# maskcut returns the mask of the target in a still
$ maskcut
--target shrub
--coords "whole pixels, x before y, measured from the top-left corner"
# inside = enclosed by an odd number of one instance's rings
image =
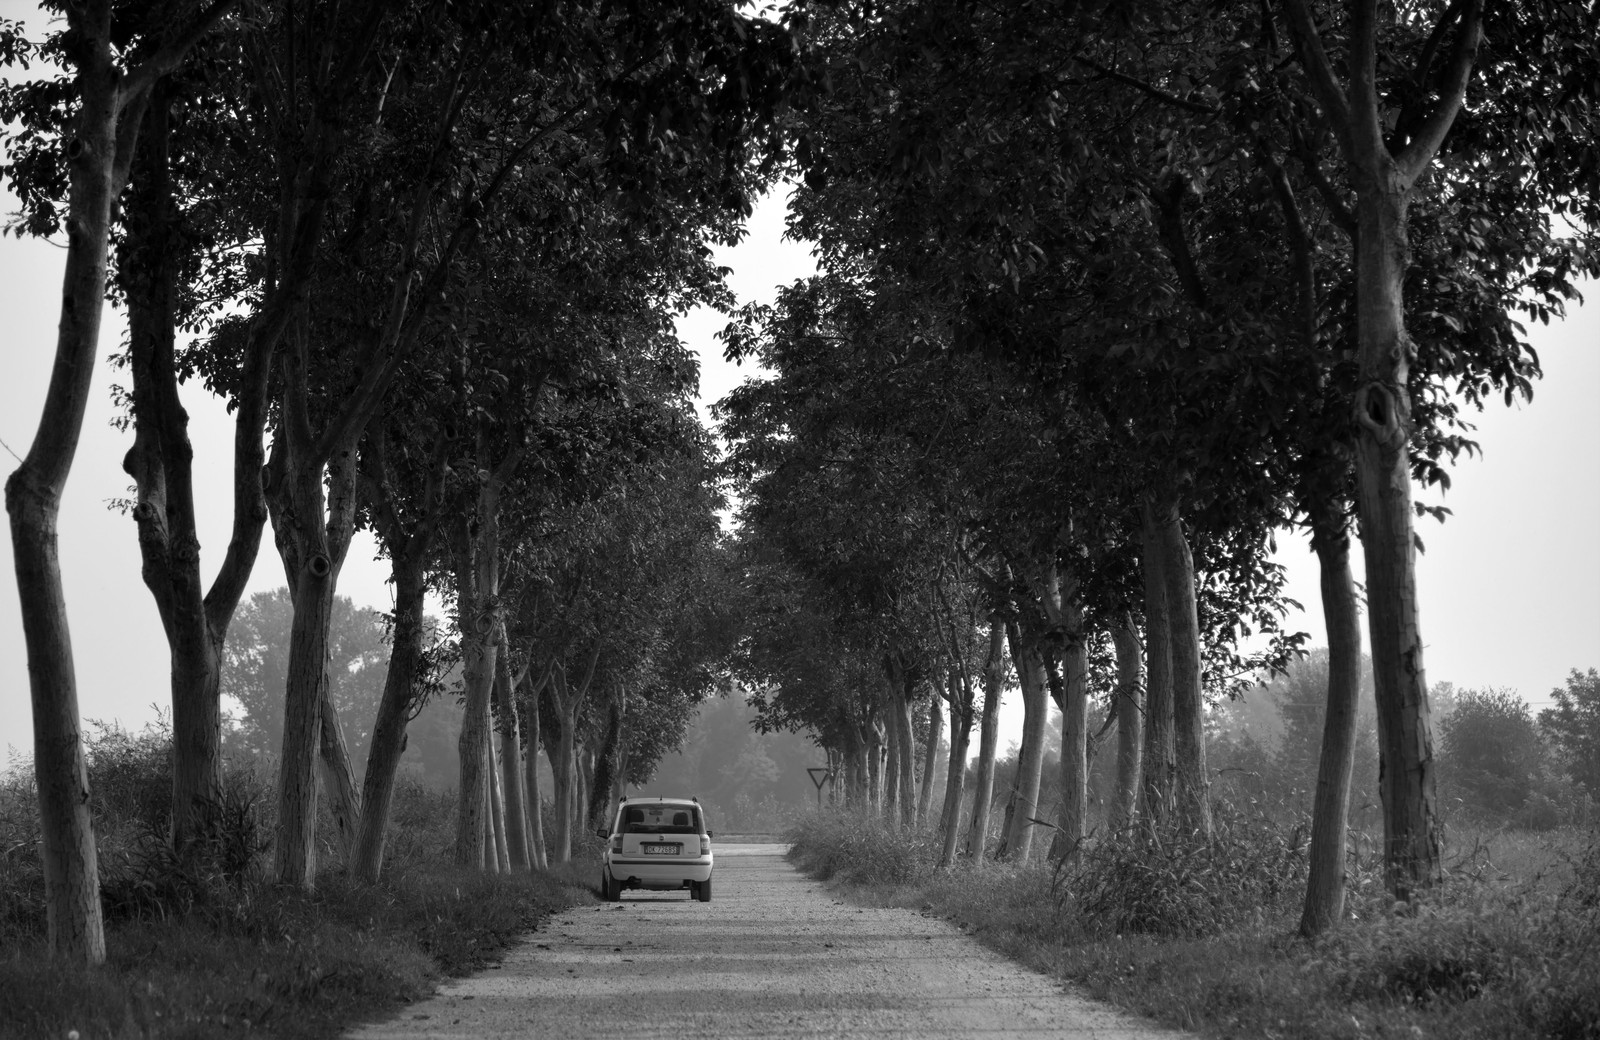
[[[1075,861],[1063,861],[1056,874],[1054,888],[1058,911],[1086,935],[1101,936],[1130,933],[1181,936],[1211,935],[1264,919],[1301,897],[1307,872],[1302,830],[1219,812],[1212,838],[1183,837],[1136,826],[1087,847]]]
[[[803,817],[787,831],[785,837],[791,844],[789,858],[802,869],[822,879],[837,878],[859,884],[909,884],[931,876],[937,855],[933,838],[929,833],[892,830],[875,811],[832,810]]]

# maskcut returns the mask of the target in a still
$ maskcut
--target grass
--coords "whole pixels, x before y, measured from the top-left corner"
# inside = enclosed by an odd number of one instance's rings
[[[1074,984],[1082,991],[1142,1016],[1208,1036],[1350,1040],[1372,1037],[1589,1040],[1600,1038],[1600,841],[1593,832],[1459,832],[1452,836],[1449,877],[1434,898],[1400,915],[1386,905],[1371,864],[1352,863],[1351,918],[1317,942],[1295,937],[1305,868],[1296,832],[1260,821],[1228,821],[1213,847],[1162,846],[1131,840],[1101,842],[1074,871],[1058,873],[1043,865],[965,864],[945,872],[933,870],[927,835],[894,835],[869,818],[827,813],[801,824],[791,834],[794,862],[859,901],[938,913],[1011,958]]]
[[[107,963],[91,970],[53,963],[47,950],[34,806],[25,776],[15,772],[0,782],[0,994],[0,1037],[159,1038],[328,1038],[428,995],[441,978],[480,969],[556,910],[594,900],[595,849],[585,849],[573,862],[547,874],[494,875],[449,864],[454,799],[406,785],[397,794],[384,879],[376,886],[361,885],[336,868],[322,870],[313,893],[275,886],[265,879],[263,792],[247,773],[230,773],[231,825],[206,871],[174,865],[154,827],[165,812],[161,785],[149,782],[151,772],[165,769],[161,741],[128,747],[104,746],[91,772],[107,922]]]

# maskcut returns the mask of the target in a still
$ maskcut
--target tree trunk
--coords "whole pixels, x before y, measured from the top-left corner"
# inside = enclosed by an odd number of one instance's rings
[[[573,816],[576,761],[573,725],[563,718],[554,733],[554,745],[546,735],[546,745],[552,770],[552,799],[555,821],[553,848],[548,851],[551,864],[567,863],[571,857],[573,834]]]
[[[5,484],[28,666],[34,734],[34,766],[39,801],[49,944],[56,957],[97,965],[106,959],[96,853],[90,818],[87,773],[82,745],[74,665],[60,568],[57,523],[61,498],[74,458],[90,391],[104,303],[112,199],[120,188],[116,181],[119,76],[110,54],[110,3],[100,0],[70,9],[67,18],[78,39],[73,51],[74,93],[81,103],[66,147],[68,177],[67,253],[54,364],[39,425],[27,457]]]
[[[505,803],[500,779],[501,775],[499,757],[496,751],[492,725],[485,732],[485,745],[487,801],[494,852],[493,869],[500,873],[509,873],[511,868],[507,838]]]
[[[1199,628],[1192,554],[1176,509],[1176,500],[1172,498],[1170,511],[1160,518],[1167,592],[1168,627],[1176,772],[1176,800],[1178,827],[1185,834],[1209,839],[1211,832],[1209,781],[1204,742],[1204,710]]]
[[[328,698],[327,643],[336,577],[327,557],[316,553],[291,587],[294,609],[292,622],[279,776],[279,813],[274,871],[280,883],[310,890],[313,886],[316,869],[316,767],[320,749],[323,702]]]
[[[1141,772],[1145,713],[1142,663],[1138,636],[1131,619],[1125,616],[1111,629],[1117,664],[1116,710],[1117,714],[1117,777],[1110,822],[1113,831],[1127,828],[1135,818]]]
[[[1340,509],[1323,509],[1316,514],[1313,544],[1321,569],[1321,592],[1329,645],[1328,696],[1313,813],[1307,889],[1299,930],[1303,936],[1313,937],[1342,919],[1346,884],[1345,870],[1348,808],[1355,749],[1361,648],[1359,611],[1349,561],[1349,543]]]
[[[1434,886],[1441,875],[1430,717],[1415,575],[1415,542],[1409,468],[1411,411],[1407,380],[1416,349],[1404,325],[1404,281],[1409,259],[1407,214],[1412,189],[1427,172],[1463,106],[1481,36],[1483,3],[1451,4],[1429,42],[1429,60],[1452,22],[1455,37],[1431,85],[1438,89],[1409,134],[1392,136],[1385,125],[1377,65],[1379,22],[1371,5],[1353,5],[1347,28],[1349,42],[1341,86],[1307,0],[1285,0],[1283,7],[1309,84],[1348,168],[1354,190],[1356,293],[1359,386],[1354,399],[1359,520],[1365,565],[1380,756],[1380,794],[1384,809],[1386,880],[1396,899],[1409,902],[1417,890]]]
[[[928,712],[927,739],[925,744],[922,773],[918,795],[914,825],[919,829],[928,825],[933,792],[937,760],[943,729],[943,711],[940,697],[936,693],[930,697]],[[951,691],[952,697],[956,696],[956,687],[952,684]]]
[[[592,780],[593,770],[592,755],[588,754],[586,748],[580,747],[576,749],[577,776],[573,789],[574,796],[573,819],[580,822],[587,821],[589,817],[588,808],[590,784]]]
[[[1057,860],[1075,860],[1087,834],[1088,796],[1088,759],[1087,755],[1088,727],[1088,660],[1083,621],[1083,609],[1074,580],[1069,580],[1063,590],[1061,605],[1066,643],[1062,650],[1064,698],[1062,713],[1062,739],[1061,760],[1062,800],[1058,830],[1052,842],[1050,859]]]
[[[530,860],[526,824],[525,791],[523,785],[523,772],[520,766],[521,740],[519,715],[511,687],[505,628],[501,628],[502,652],[497,655],[494,690],[500,721],[499,731],[500,741],[501,788],[505,805],[504,820],[510,867],[521,872],[530,868]]]
[[[470,540],[457,546],[457,601],[460,607],[464,708],[458,743],[459,771],[455,862],[461,866],[485,868],[484,839],[489,808],[485,800],[488,789],[483,772],[490,767],[486,759],[489,727],[489,703],[496,662],[498,619],[482,609],[482,590],[478,588],[470,539],[463,516],[458,537]]]
[[[879,811],[883,812],[884,792],[884,759],[883,746],[884,736],[882,723],[878,722],[869,733],[869,739],[866,744],[866,779],[867,783],[866,804]]]
[[[1009,622],[1007,628],[1024,702],[1023,738],[1019,749],[1017,778],[1007,810],[1007,828],[1004,840],[1003,858],[1017,862],[1026,862],[1030,856],[1036,823],[1041,784],[1045,737],[1048,724],[1048,696],[1043,655],[1036,643],[1014,622]]]
[[[895,716],[894,721],[898,734],[899,755],[898,759],[899,825],[903,830],[912,831],[916,828],[917,814],[916,747],[912,717],[914,680],[909,669],[903,672],[900,695],[895,705]]]
[[[1144,753],[1143,760],[1142,815],[1150,826],[1160,830],[1171,820],[1175,806],[1175,778],[1177,769],[1175,757],[1170,622],[1167,579],[1162,536],[1152,504],[1148,500],[1143,507],[1142,565],[1145,600],[1147,674]]]
[[[939,826],[941,849],[938,867],[949,868],[954,862],[959,842],[967,756],[974,717],[974,689],[964,670],[960,676],[953,668],[950,673],[948,689],[951,697],[951,726],[949,759],[947,765],[945,790]]]
[[[354,442],[335,444],[324,458],[316,453],[306,408],[309,346],[304,321],[279,358],[283,388],[282,418],[274,444],[266,482],[275,542],[283,564],[294,607],[285,701],[285,718],[280,758],[275,873],[279,883],[311,890],[315,878],[316,768],[320,749],[323,702],[328,697],[328,640],[338,576],[356,521]]]
[[[320,709],[319,743],[324,791],[328,797],[341,855],[347,865],[352,863],[361,814],[361,809],[348,748],[336,710],[330,697],[325,692]]]
[[[533,683],[524,710],[526,748],[523,763],[526,784],[525,795],[526,814],[532,867],[541,871],[548,870],[549,860],[544,833],[542,797],[539,782],[538,757],[542,741],[541,713],[542,683]]]
[[[1004,644],[1005,632],[1003,622],[996,618],[991,621],[988,653],[984,673],[984,702],[980,733],[980,744],[974,785],[972,818],[967,845],[967,856],[977,863],[983,863],[990,821],[998,737],[998,725],[1005,674]]]
[[[623,734],[624,703],[622,691],[617,691],[612,697],[607,708],[607,723],[600,750],[596,755],[589,800],[589,812],[585,820],[588,830],[596,830],[610,821],[605,816],[617,775]]]
[[[1417,890],[1434,886],[1441,876],[1431,726],[1415,576],[1415,534],[1409,469],[1410,403],[1407,388],[1409,363],[1416,350],[1404,328],[1402,284],[1409,253],[1406,231],[1406,200],[1403,194],[1370,190],[1359,194],[1357,317],[1362,385],[1357,395],[1357,457],[1360,527],[1364,558],[1380,753],[1380,792],[1385,821],[1386,873],[1390,890],[1398,900],[1409,901]]]
[[[391,574],[395,592],[395,607],[390,652],[382,697],[377,711],[365,767],[361,799],[362,812],[350,865],[355,876],[370,884],[379,880],[398,767],[405,746],[407,725],[416,701],[417,680],[423,657],[424,621],[424,570],[421,557],[403,554],[391,556]]]

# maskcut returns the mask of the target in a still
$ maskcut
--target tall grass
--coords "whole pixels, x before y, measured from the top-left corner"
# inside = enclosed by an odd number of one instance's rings
[[[1346,920],[1321,940],[1307,942],[1295,936],[1306,873],[1303,823],[1239,815],[1222,806],[1212,841],[1188,841],[1135,831],[1096,839],[1071,864],[969,862],[938,872],[930,835],[891,831],[873,814],[824,813],[791,829],[792,859],[804,869],[842,884],[856,899],[938,913],[1022,962],[1076,983],[1094,995],[1172,1025],[1226,1037],[1300,1037],[1317,1040],[1380,1036],[1600,1040],[1600,836],[1573,828],[1545,833],[1457,829],[1449,835],[1447,879],[1435,894],[1414,905],[1396,909],[1385,896],[1371,840],[1352,841]]]
[[[56,964],[48,956],[36,808],[31,781],[24,769],[0,777],[0,1004],[0,1037],[150,1037],[323,1037],[336,1035],[354,1022],[426,995],[439,977],[478,968],[555,909],[594,899],[588,887],[596,868],[591,855],[550,874],[493,875],[452,866],[454,798],[402,782],[396,793],[383,883],[365,886],[342,873],[328,844],[319,849],[325,868],[311,894],[270,884],[265,857],[272,799],[266,783],[245,768],[229,768],[219,824],[200,855],[176,859],[164,839],[170,812],[167,766],[170,745],[160,728],[136,735],[98,726],[88,739],[95,826],[101,859],[109,960],[102,969],[86,970]]]

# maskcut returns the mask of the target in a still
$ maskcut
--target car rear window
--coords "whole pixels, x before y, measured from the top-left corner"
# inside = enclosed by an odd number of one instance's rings
[[[662,834],[678,833],[695,834],[700,833],[700,819],[697,807],[664,803],[625,806],[623,810],[623,832],[631,834],[657,833]]]

